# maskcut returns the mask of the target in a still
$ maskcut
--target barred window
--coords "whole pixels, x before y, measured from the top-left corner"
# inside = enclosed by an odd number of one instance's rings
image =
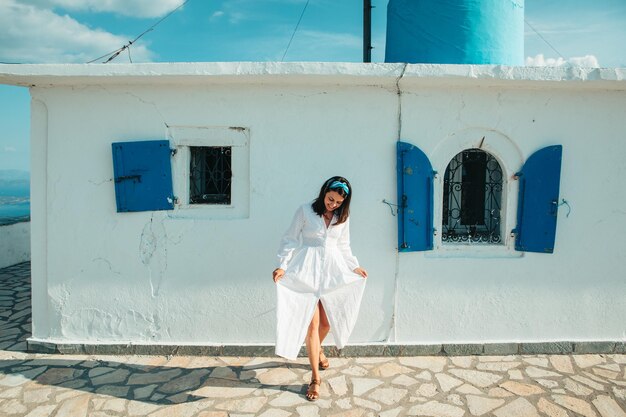
[[[442,243],[462,243],[475,242],[495,244],[501,243],[500,216],[503,185],[503,174],[499,163],[491,154],[478,149],[469,149],[461,152],[452,159],[446,169],[444,179],[442,222]]]
[[[189,189],[190,204],[214,204],[231,205],[231,181],[232,177],[231,164],[231,155],[232,151],[231,147],[192,147],[190,149],[190,191]]]

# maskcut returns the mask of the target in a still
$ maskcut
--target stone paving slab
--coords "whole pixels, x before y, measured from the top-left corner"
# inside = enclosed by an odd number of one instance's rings
[[[290,361],[275,357],[121,355],[55,354],[27,353],[25,341],[30,336],[30,307],[22,300],[28,293],[29,264],[22,264],[0,271],[1,294],[9,299],[10,305],[0,307],[0,416],[57,417],[179,416],[184,417],[253,416],[274,417],[301,416],[380,416],[384,417],[415,416],[575,417],[626,417],[626,354],[540,354],[437,356],[336,357],[330,359],[331,367],[322,372],[321,399],[315,402],[308,402],[304,395],[311,374],[306,358]]]

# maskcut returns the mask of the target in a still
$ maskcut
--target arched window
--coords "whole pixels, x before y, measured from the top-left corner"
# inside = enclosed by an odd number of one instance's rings
[[[457,154],[449,163],[446,169],[444,178],[442,224],[442,243],[463,243],[476,242],[493,244],[502,243],[500,222],[503,184],[503,174],[499,163],[492,155],[479,149],[467,149]]]

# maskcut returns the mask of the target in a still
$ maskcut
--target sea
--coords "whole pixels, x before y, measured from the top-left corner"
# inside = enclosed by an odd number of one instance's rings
[[[30,188],[29,173],[24,171],[10,170],[0,170],[0,226],[30,220]]]
[[[28,197],[0,196],[0,226],[30,220],[30,198]]]

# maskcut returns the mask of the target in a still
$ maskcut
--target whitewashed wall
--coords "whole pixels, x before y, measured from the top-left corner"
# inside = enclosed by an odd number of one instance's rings
[[[4,268],[10,266],[30,260],[30,222],[20,222],[12,224],[0,226],[0,268]]]
[[[83,66],[60,82],[40,74],[29,75],[34,81],[47,80],[53,85],[33,88],[32,176],[33,238],[33,339],[57,342],[121,342],[170,344],[272,344],[274,335],[274,288],[271,277],[278,241],[298,205],[315,197],[323,180],[332,175],[345,175],[353,184],[352,228],[353,250],[371,274],[352,343],[432,343],[626,340],[626,300],[626,197],[621,191],[625,169],[626,93],[623,79],[593,81],[529,69],[504,76],[497,67],[379,65],[363,77],[361,65],[316,68],[314,63],[280,67],[268,78],[267,67],[238,78],[236,72],[198,75],[179,64],[171,77],[134,74],[131,66],[116,66],[113,70],[137,75],[137,79],[96,76]],[[569,218],[561,207],[554,254],[519,254],[505,247],[484,249],[440,247],[431,253],[396,253],[396,218],[381,200],[396,201],[395,144],[399,136],[423,149],[441,174],[448,158],[486,135],[488,148],[501,158],[508,178],[534,150],[557,143],[564,147],[560,195],[572,206]],[[180,126],[232,126],[249,128],[249,210],[246,218],[226,219],[178,210],[171,212],[116,213],[111,152],[111,142],[166,138]],[[512,181],[506,197],[509,204],[516,202],[516,184]],[[407,69],[396,87],[396,77]],[[152,243],[146,250],[146,235]]]

